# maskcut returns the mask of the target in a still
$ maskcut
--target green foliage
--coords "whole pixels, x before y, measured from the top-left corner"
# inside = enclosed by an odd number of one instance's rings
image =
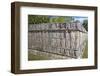
[[[83,23],[83,25],[87,32],[88,30],[88,20],[84,20]]]
[[[51,17],[50,20],[51,23],[61,23],[70,22],[74,19],[72,17],[68,17],[60,16],[54,16],[56,17]]]
[[[73,17],[67,16],[52,16],[38,15],[28,15],[28,24],[34,24],[47,23],[59,23],[72,22],[73,21]]]
[[[65,17],[65,22],[70,22],[74,21],[74,18],[70,16],[66,16],[68,17]]]
[[[45,23],[49,23],[49,17],[48,16],[36,15],[28,15],[28,24],[36,24]]]

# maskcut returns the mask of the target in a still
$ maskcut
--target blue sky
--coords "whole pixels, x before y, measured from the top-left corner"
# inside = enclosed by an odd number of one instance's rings
[[[73,16],[76,22],[76,20],[78,20],[83,23],[84,20],[88,20],[88,17],[77,16]]]

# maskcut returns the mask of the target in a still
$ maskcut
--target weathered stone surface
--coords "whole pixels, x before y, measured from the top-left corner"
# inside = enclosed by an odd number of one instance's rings
[[[74,22],[72,23],[53,23],[51,24],[47,23],[43,24],[39,24],[29,25],[28,30],[28,48],[31,49],[32,49],[32,51],[36,50],[40,52],[39,54],[44,55],[43,51],[47,52],[46,55],[49,54],[50,51],[50,55],[48,56],[51,56],[50,59],[57,58],[57,57],[60,58],[62,57],[63,58],[81,58],[83,50],[86,44],[87,36],[87,32],[84,27],[83,27],[81,23],[78,23]],[[55,53],[55,57],[54,58],[54,53]],[[39,53],[34,53],[37,54]],[[53,55],[51,55],[52,53]],[[63,57],[62,56],[63,54]]]

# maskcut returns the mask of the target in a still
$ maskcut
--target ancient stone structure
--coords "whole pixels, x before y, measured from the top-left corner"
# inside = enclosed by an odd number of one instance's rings
[[[39,55],[43,56],[41,55],[47,56],[51,59],[57,59],[72,58],[81,58],[82,56],[83,51],[85,47],[87,38],[87,32],[83,26],[80,22],[73,22],[71,23],[52,23],[36,24],[30,24],[28,27],[28,48],[31,53],[35,55]]]

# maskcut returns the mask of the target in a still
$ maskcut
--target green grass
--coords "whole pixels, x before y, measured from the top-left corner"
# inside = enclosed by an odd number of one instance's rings
[[[86,43],[85,50],[84,48],[83,52],[84,50],[82,58],[88,58],[88,40]]]
[[[34,60],[48,60],[48,58],[44,56],[34,55],[32,53],[28,52],[28,59],[29,61]]]

